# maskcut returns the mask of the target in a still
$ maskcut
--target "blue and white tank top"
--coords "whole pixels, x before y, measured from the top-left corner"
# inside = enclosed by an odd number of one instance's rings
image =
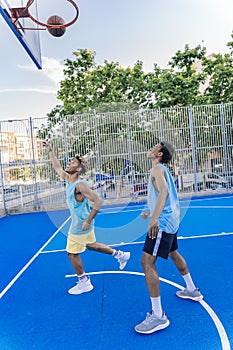
[[[66,200],[70,211],[71,217],[71,224],[69,229],[69,233],[74,234],[86,234],[90,232],[93,228],[93,219],[90,226],[87,230],[83,231],[82,226],[83,222],[87,219],[91,211],[89,201],[86,197],[82,202],[78,202],[75,197],[75,188],[77,184],[81,182],[85,182],[86,184],[86,181],[82,179],[83,180],[78,180],[70,184],[68,179],[67,181],[66,179]]]
[[[166,171],[166,180],[168,188],[168,195],[166,203],[164,208],[158,220],[159,224],[159,228],[167,233],[174,234],[178,231],[180,219],[180,208],[179,201],[178,197],[173,178],[167,167],[162,164],[158,164]],[[148,185],[148,205],[150,212],[151,217],[154,211],[158,198],[158,192],[153,185],[151,176],[150,174]]]

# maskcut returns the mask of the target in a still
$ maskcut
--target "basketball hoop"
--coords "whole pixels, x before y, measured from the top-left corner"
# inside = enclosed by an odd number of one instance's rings
[[[34,17],[32,15],[29,10],[30,6],[33,4],[34,0],[28,0],[28,1],[25,7],[19,8],[11,8],[12,23],[15,25],[17,30],[45,30],[47,29],[50,33],[51,34],[55,36],[60,36],[64,34],[65,32],[66,27],[68,27],[75,23],[78,18],[79,14],[79,10],[77,4],[72,0],[66,0],[73,5],[76,10],[76,14],[75,16],[70,22],[66,23],[64,21],[62,18],[56,15],[50,17],[46,23],[40,21]],[[40,26],[44,27],[46,28],[27,28],[17,27],[17,22],[19,18],[29,18],[34,22]],[[51,29],[60,30],[60,35],[54,34],[57,32]],[[56,19],[60,19],[57,22]],[[52,21],[50,20],[53,19]]]

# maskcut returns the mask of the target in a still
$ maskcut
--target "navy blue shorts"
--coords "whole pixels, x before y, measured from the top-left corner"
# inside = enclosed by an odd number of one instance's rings
[[[156,238],[154,239],[149,238],[147,234],[143,249],[143,251],[149,254],[154,256],[158,256],[165,259],[168,259],[169,255],[169,253],[178,249],[177,234],[169,234],[163,231],[159,230],[159,231]]]

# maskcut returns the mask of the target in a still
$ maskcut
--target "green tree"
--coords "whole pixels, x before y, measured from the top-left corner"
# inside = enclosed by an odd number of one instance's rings
[[[64,79],[61,83],[57,98],[63,103],[55,107],[48,115],[48,122],[40,131],[40,138],[50,137],[51,133],[60,145],[65,132],[69,139],[74,139],[80,153],[84,154],[89,149],[94,149],[96,131],[101,135],[101,142],[106,142],[110,137],[120,140],[127,134],[127,122],[121,120],[118,113],[116,118],[111,115],[107,118],[98,118],[98,125],[95,125],[95,119],[92,115],[130,110],[151,109],[168,107],[168,110],[159,112],[160,116],[155,113],[149,119],[142,113],[134,116],[134,126],[131,120],[132,139],[137,140],[139,129],[144,130],[141,134],[141,143],[146,145],[149,137],[151,145],[154,141],[154,137],[150,133],[150,128],[155,126],[161,129],[161,117],[168,130],[179,125],[183,128],[177,134],[177,140],[184,141],[188,145],[190,141],[187,132],[189,125],[189,119],[178,107],[208,103],[215,103],[231,101],[233,97],[232,78],[232,63],[233,42],[227,43],[232,53],[224,55],[215,55],[214,61],[205,57],[206,49],[199,46],[191,49],[187,44],[182,51],[177,51],[169,61],[167,69],[162,69],[155,63],[153,71],[145,74],[143,70],[143,62],[137,61],[132,68],[123,68],[119,63],[106,61],[101,65],[97,65],[95,61],[95,52],[85,49],[73,52],[74,60],[69,59],[65,61]],[[210,118],[203,113],[197,118],[201,118],[200,122],[205,126],[209,125]],[[194,64],[198,60],[202,62],[202,70],[197,71]],[[209,85],[204,92],[199,89],[207,81]],[[66,116],[66,129],[64,132],[62,117]],[[75,116],[70,122],[67,118],[70,114]],[[144,128],[149,122],[150,126],[148,130]]]
[[[147,94],[146,87],[145,75],[143,71],[143,65],[141,61],[136,62],[132,69],[129,67],[125,69],[116,62],[110,62],[104,61],[104,65],[97,65],[95,62],[95,52],[86,49],[73,52],[74,60],[66,59],[64,68],[65,79],[61,82],[58,94],[58,98],[63,104],[55,107],[47,116],[52,119],[55,115],[69,115],[77,113],[87,112],[95,109],[101,111],[101,105],[105,106],[103,109],[107,106],[111,109],[111,104],[114,104],[114,110],[116,110],[118,102],[120,107],[124,106],[137,108],[145,102]]]
[[[200,93],[199,88],[201,83],[204,82],[205,77],[205,73],[202,72],[198,73],[193,64],[198,60],[203,59],[207,50],[198,46],[191,50],[187,44],[183,52],[179,51],[172,57],[168,64],[168,69],[162,69],[155,65],[154,71],[154,75],[149,75],[152,79],[151,87],[153,88],[155,101],[154,107],[158,107],[185,106],[198,104]]]
[[[205,49],[198,46],[192,50],[186,45],[183,52],[178,50],[168,63],[168,69],[161,69],[156,63],[154,66],[154,71],[146,74],[143,70],[143,62],[137,61],[132,68],[128,67],[124,68],[117,62],[107,62],[106,59],[102,65],[97,65],[95,61],[95,52],[86,49],[78,50],[73,52],[74,60],[66,59],[64,72],[65,78],[61,82],[58,97],[62,104],[54,107],[52,111],[48,114],[49,119],[54,123],[60,122],[59,116],[86,112],[95,110],[99,112],[106,110],[106,106],[109,110],[119,110],[123,107],[130,109],[162,107],[181,106],[198,103],[199,91],[200,83],[204,81],[205,73],[197,73],[193,65],[195,61],[204,58],[205,53]]]
[[[207,87],[204,92],[202,102],[208,104],[214,104],[223,102],[225,103],[233,101],[233,59],[232,54],[228,54],[223,55],[219,54],[213,55],[213,57],[208,59],[208,58],[203,59],[203,70],[208,77],[208,83]]]

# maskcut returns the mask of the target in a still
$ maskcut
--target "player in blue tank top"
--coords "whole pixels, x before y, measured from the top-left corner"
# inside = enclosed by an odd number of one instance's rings
[[[200,301],[203,297],[198,288],[194,285],[186,263],[183,257],[178,253],[177,232],[179,227],[180,215],[179,201],[175,185],[171,174],[165,164],[170,162],[175,151],[172,145],[164,140],[152,148],[147,154],[147,158],[152,161],[152,166],[148,183],[148,206],[150,211],[142,213],[143,219],[149,219],[148,232],[143,249],[143,254],[141,260],[151,301],[152,311],[147,314],[146,319],[135,327],[136,332],[144,334],[150,334],[156,331],[166,328],[170,323],[165,313],[162,308],[160,293],[160,283],[158,273],[155,264],[158,256],[165,259],[171,258],[184,279],[186,286],[184,290],[175,292],[177,296],[184,299],[190,299],[196,301]]]
[[[80,156],[76,156],[69,161],[65,170],[63,170],[60,163],[52,149],[50,143],[44,140],[44,147],[49,153],[53,167],[59,176],[66,181],[66,192],[67,202],[71,216],[71,223],[68,234],[66,250],[71,263],[78,277],[78,283],[67,292],[70,294],[80,294],[91,291],[94,287],[91,283],[89,276],[86,276],[80,255],[80,253],[84,252],[86,249],[110,255],[117,259],[121,271],[126,265],[130,257],[130,252],[121,252],[123,251],[113,249],[107,245],[96,242],[94,230],[94,219],[98,212],[102,204],[102,199],[98,196],[96,192],[92,190],[84,179],[79,177],[87,171],[87,164],[84,158]],[[93,202],[91,209],[89,201]]]

